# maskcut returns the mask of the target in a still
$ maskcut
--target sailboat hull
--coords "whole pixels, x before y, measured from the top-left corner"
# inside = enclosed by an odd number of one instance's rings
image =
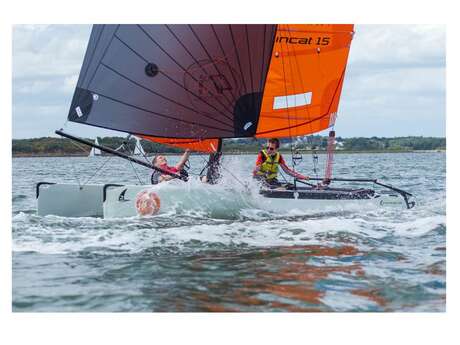
[[[41,216],[52,215],[67,217],[103,217],[103,185],[89,185],[81,186],[73,184],[59,184],[44,182],[39,182],[36,187],[37,209],[37,214]]]
[[[281,189],[263,190],[260,191],[264,208],[274,211],[285,212],[295,211],[308,212],[333,212],[349,210],[355,210],[374,209],[380,207],[395,207],[403,209],[406,208],[404,199],[398,193],[378,193],[371,189],[355,189],[333,188],[325,189],[305,188],[301,188],[296,190],[285,190]]]
[[[166,183],[158,185],[119,185],[115,184],[79,186],[79,185],[43,183],[37,185],[38,216],[53,215],[68,217],[95,217],[112,218],[146,216],[152,216],[158,214],[172,213],[176,214],[189,211],[204,212],[212,217],[227,217],[238,213],[243,209],[253,208],[281,213],[297,211],[307,214],[360,210],[384,207],[406,208],[403,198],[398,193],[389,193],[381,194],[369,189],[339,189],[317,190],[310,188],[300,189],[296,191],[282,190],[262,190],[257,193],[246,191],[227,190],[211,185],[186,185],[179,183]]]

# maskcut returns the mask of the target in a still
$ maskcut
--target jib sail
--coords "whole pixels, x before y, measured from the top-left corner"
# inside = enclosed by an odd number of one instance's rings
[[[288,137],[306,135],[324,130],[334,124],[337,112],[351,42],[353,35],[353,25],[292,25],[284,24],[278,25],[270,65],[266,82],[256,137]]]

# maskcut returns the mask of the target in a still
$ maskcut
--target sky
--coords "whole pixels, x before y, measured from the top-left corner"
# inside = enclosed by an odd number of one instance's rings
[[[446,34],[444,25],[356,25],[335,129],[338,137],[364,137],[427,136],[444,137],[446,130],[446,109],[445,105],[446,91]],[[54,130],[61,128],[66,122],[67,114],[91,30],[91,25],[15,25],[13,29],[13,82],[12,133],[13,139],[55,136]],[[66,130],[84,137],[125,135],[121,133],[67,122]]]

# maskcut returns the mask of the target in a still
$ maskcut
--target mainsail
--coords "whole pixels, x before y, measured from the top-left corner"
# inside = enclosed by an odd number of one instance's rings
[[[354,25],[231,25],[94,25],[68,117],[70,121],[131,133],[148,140],[204,152],[215,152],[221,138],[266,137],[290,137],[315,133],[333,125],[337,111]]]

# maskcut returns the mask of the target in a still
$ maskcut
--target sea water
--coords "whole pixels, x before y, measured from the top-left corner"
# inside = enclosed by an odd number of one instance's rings
[[[446,295],[446,226],[445,153],[427,153],[359,154],[336,154],[334,173],[336,177],[375,178],[413,193],[418,200],[415,209],[381,208],[312,214],[299,210],[283,213],[269,212],[245,199],[239,191],[248,181],[256,155],[226,156],[223,163],[224,180],[221,197],[225,205],[224,212],[213,202],[198,198],[196,209],[182,210],[178,207],[155,217],[118,219],[43,217],[36,216],[35,184],[40,181],[74,183],[115,183],[144,184],[149,182],[149,171],[116,158],[13,158],[12,215],[12,311],[129,312],[204,311],[307,312],[327,311],[438,312],[445,311]],[[296,168],[312,176],[320,175],[324,168],[324,156],[320,156],[320,163],[315,173],[312,157],[304,154],[303,160]],[[206,160],[201,156],[192,156],[190,174],[198,174]],[[168,160],[173,164],[179,158],[170,156]],[[235,189],[235,193],[228,193],[229,186]]]

